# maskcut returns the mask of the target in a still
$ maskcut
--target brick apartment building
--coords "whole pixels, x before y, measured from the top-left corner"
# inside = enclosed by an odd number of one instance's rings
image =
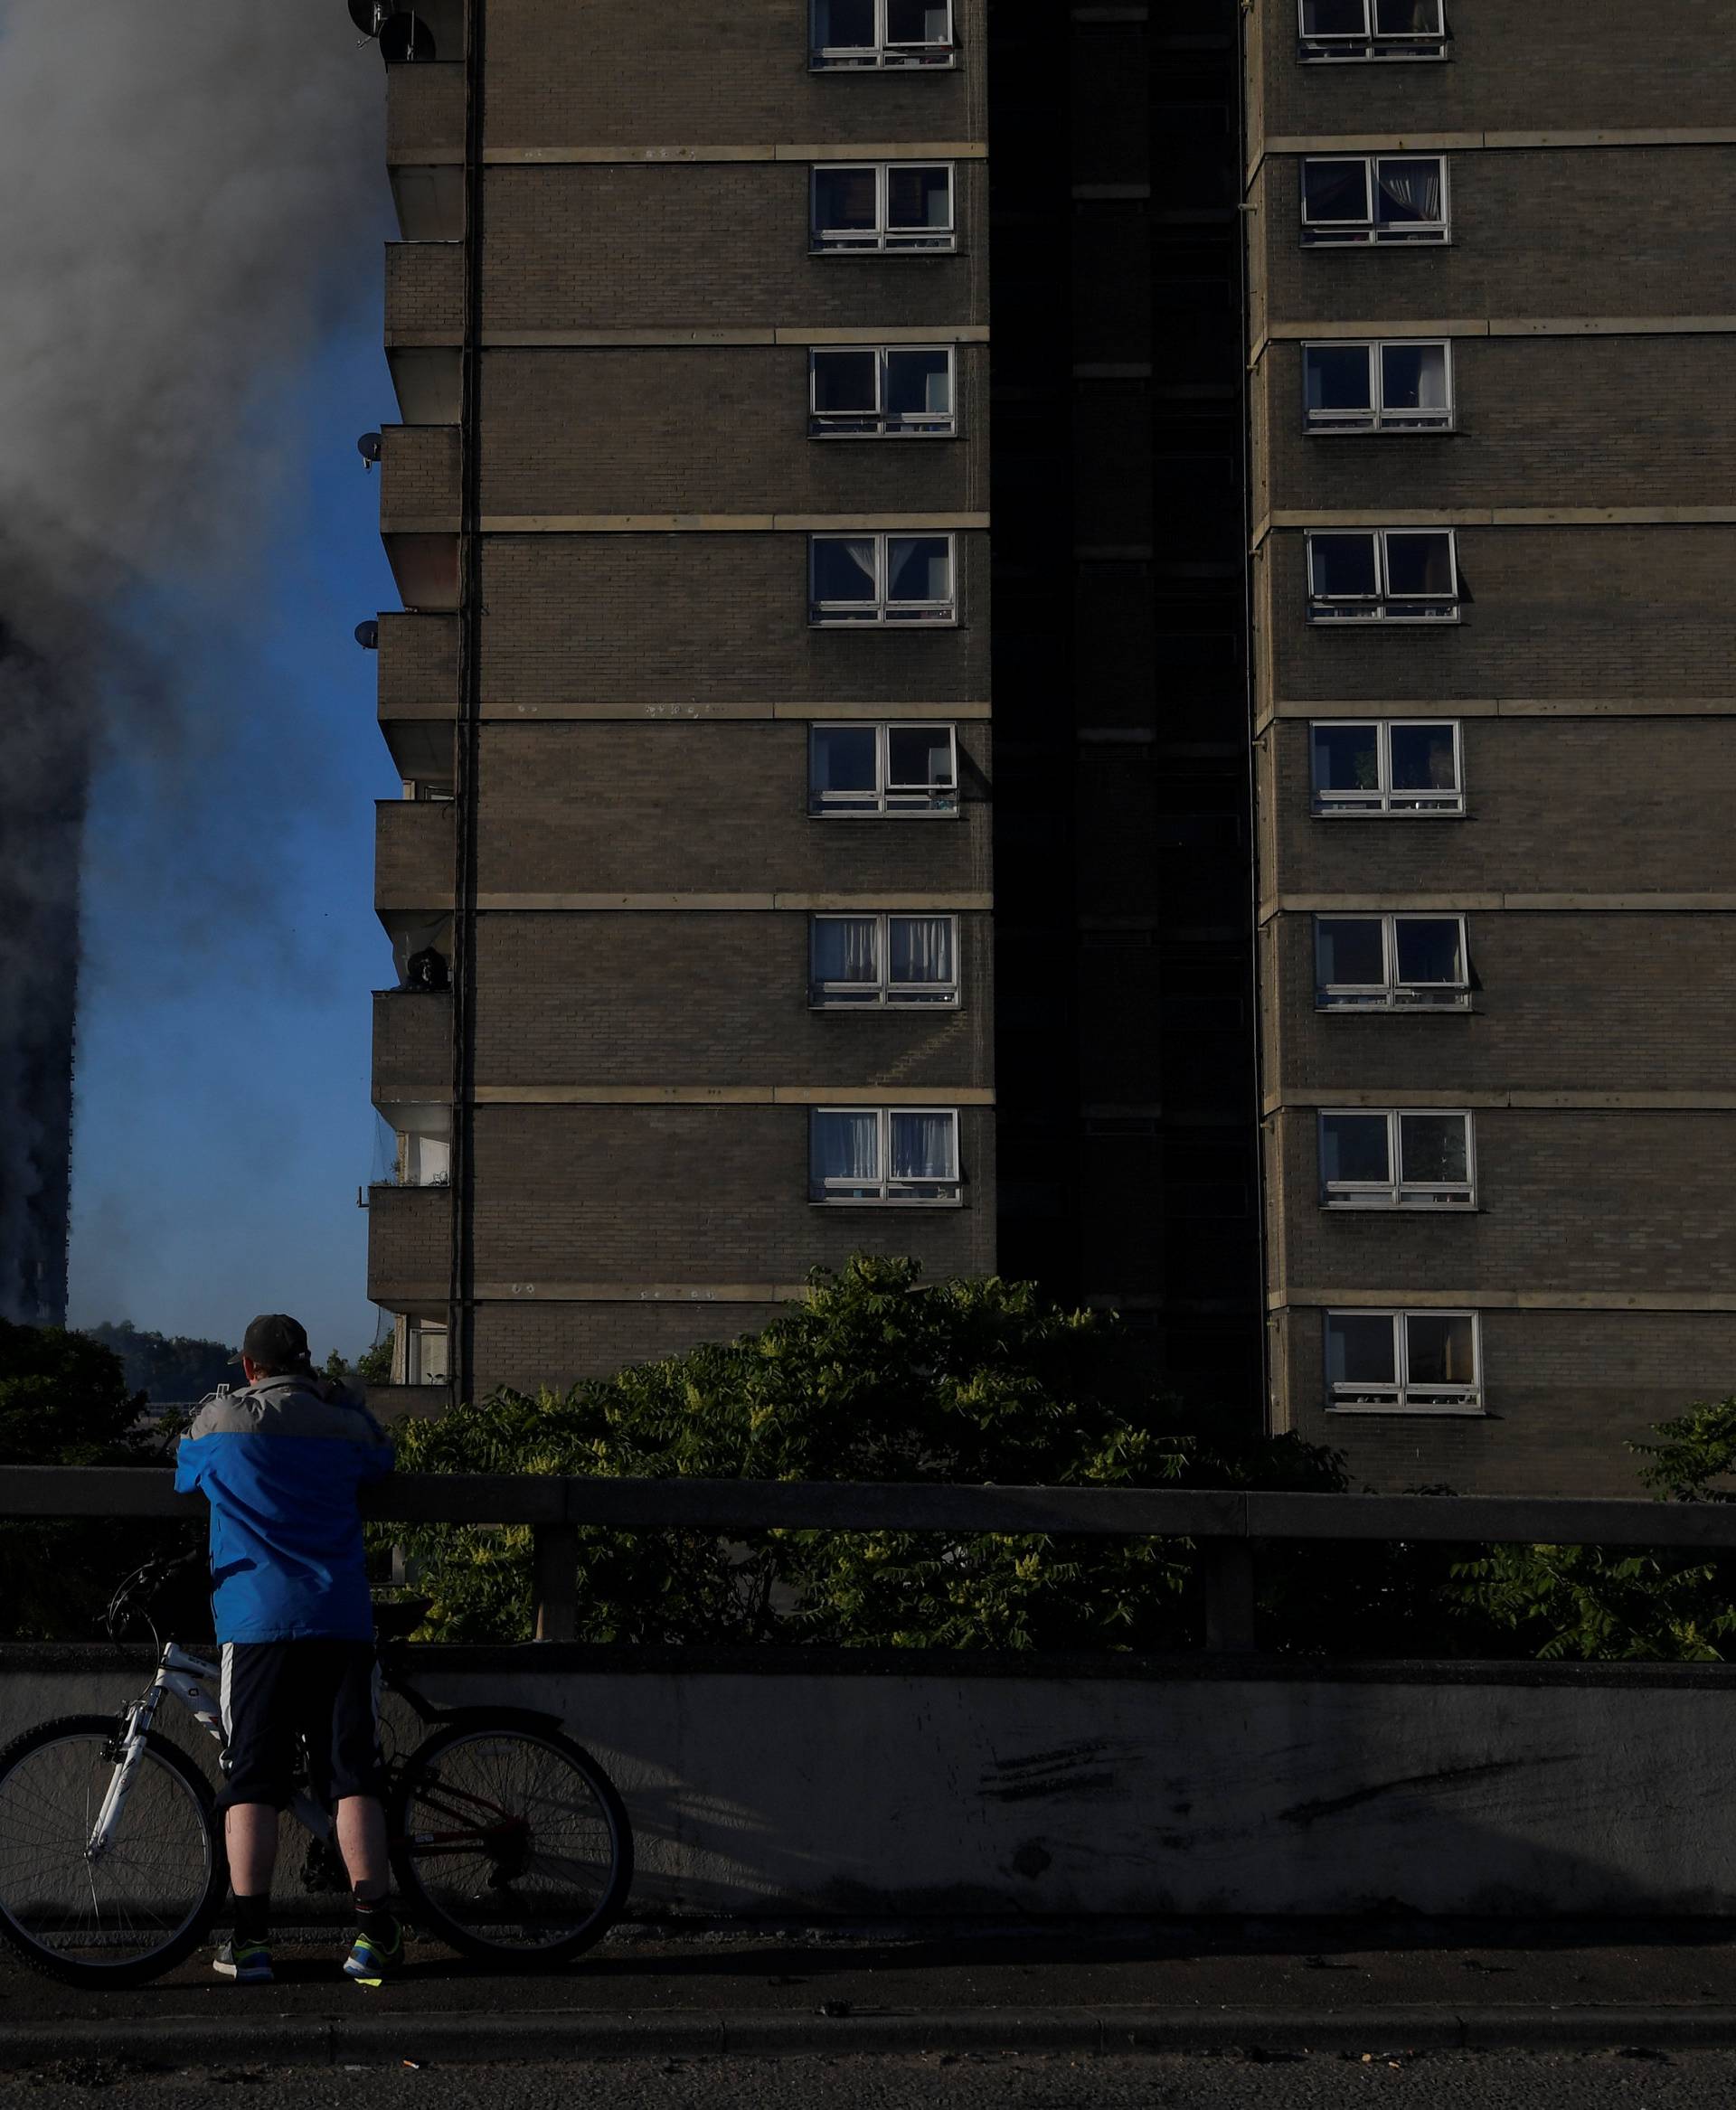
[[[1372,1484],[1625,1490],[1624,1436],[1736,1371],[1736,1280],[1705,1173],[1736,1113],[1723,1079],[1726,717],[1729,272],[1733,128],[1717,104],[1718,9],[1683,0],[1638,32],[1612,1],[1260,0],[1037,9],[989,0],[752,0],[709,12],[664,0],[427,0],[385,23],[388,155],[404,240],[388,251],[386,338],[403,420],[382,435],[382,529],[405,607],[379,619],[380,718],[407,795],[380,808],[376,900],[406,986],[376,998],[375,1101],[399,1137],[398,1180],[372,1192],[370,1295],[397,1316],[404,1402],[579,1375],[764,1324],[818,1264],[860,1250],[915,1253],[931,1274],[998,1268],[1124,1311],[1179,1388],[1331,1441]]]

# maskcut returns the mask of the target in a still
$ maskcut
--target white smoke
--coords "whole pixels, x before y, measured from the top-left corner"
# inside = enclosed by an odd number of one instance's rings
[[[66,1031],[65,848],[94,767],[170,760],[187,740],[184,698],[199,688],[187,663],[231,584],[257,560],[297,438],[283,419],[297,381],[325,334],[379,297],[379,245],[385,232],[380,60],[359,41],[339,0],[0,0],[0,1316],[33,1316],[27,1217],[57,1130],[52,1092],[42,1102],[42,1036]]]

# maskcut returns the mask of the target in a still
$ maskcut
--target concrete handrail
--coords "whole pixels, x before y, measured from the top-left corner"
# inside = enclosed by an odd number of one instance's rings
[[[376,1521],[531,1524],[540,1638],[569,1638],[576,1630],[577,1531],[584,1526],[641,1530],[684,1529],[729,1533],[771,1529],[1184,1537],[1202,1542],[1209,1646],[1235,1650],[1252,1646],[1252,1543],[1262,1540],[1601,1544],[1710,1550],[1736,1548],[1736,1503],[1552,1497],[1469,1497],[1213,1490],[578,1477],[527,1474],[438,1474],[400,1473],[363,1493],[363,1512]],[[0,1465],[0,1518],[94,1517],[173,1518],[203,1514],[202,1498],[177,1494],[166,1469]]]

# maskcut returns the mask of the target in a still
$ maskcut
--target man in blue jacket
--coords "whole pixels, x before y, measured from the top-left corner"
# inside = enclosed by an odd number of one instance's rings
[[[372,1605],[366,1577],[357,1491],[392,1469],[392,1445],[359,1399],[313,1371],[305,1329],[287,1314],[261,1314],[247,1326],[241,1359],[246,1387],[208,1398],[177,1447],[176,1488],[208,1498],[214,1626],[222,1649],[221,1705],[227,1740],[222,1806],[234,1904],[234,1937],[216,1954],[215,1971],[241,1983],[271,1982],[269,1917],[279,1813],[292,1798],[297,1738],[306,1738],[313,1790],[335,1809],[337,1842],[354,1891],[359,1926],[344,1968],[348,1976],[375,1984],[402,1962],[402,1934],[390,1906]]]

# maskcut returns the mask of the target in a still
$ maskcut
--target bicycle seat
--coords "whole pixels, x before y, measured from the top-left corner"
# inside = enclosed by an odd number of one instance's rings
[[[376,1636],[382,1641],[405,1640],[422,1622],[433,1601],[424,1597],[412,1597],[386,1602],[375,1601],[373,1607]]]

